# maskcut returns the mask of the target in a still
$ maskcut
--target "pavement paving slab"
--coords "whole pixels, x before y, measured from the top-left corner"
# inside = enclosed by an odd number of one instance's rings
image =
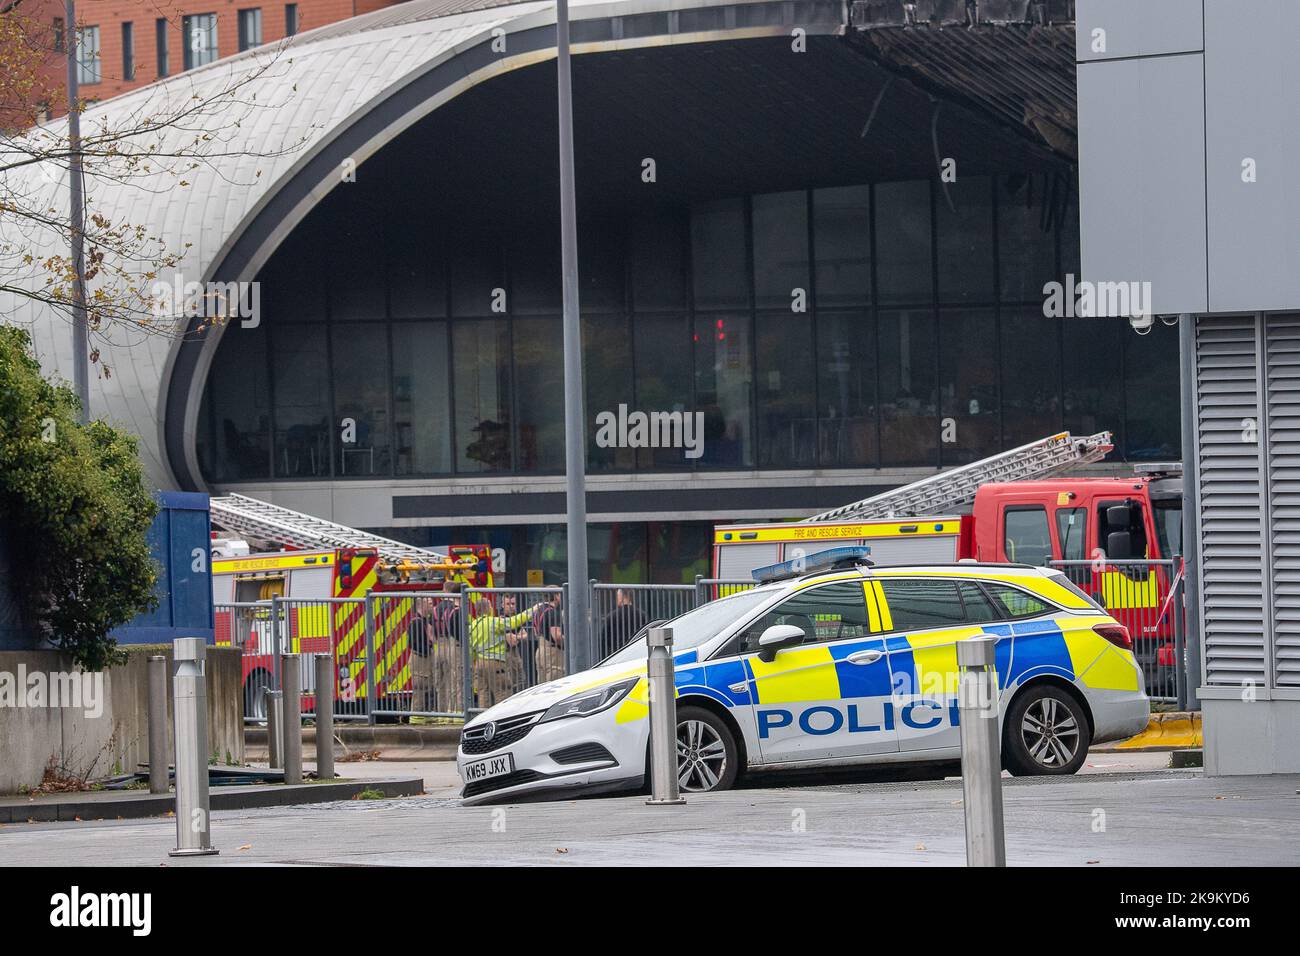
[[[258,810],[213,812],[212,835],[220,856],[168,861],[173,834],[168,821],[13,825],[0,828],[0,864],[186,866],[259,865],[621,865],[713,866],[718,865],[963,865],[964,827],[960,781],[855,783],[742,790],[690,797],[683,807],[649,807],[641,796],[467,808],[451,797],[429,796]],[[1009,865],[1114,866],[1217,866],[1300,865],[1300,775],[1208,779],[1195,769],[1003,781]]]

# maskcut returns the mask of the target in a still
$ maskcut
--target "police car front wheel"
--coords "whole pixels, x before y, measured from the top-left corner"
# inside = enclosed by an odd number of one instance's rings
[[[687,705],[679,707],[677,713],[677,748],[679,789],[684,792],[703,792],[729,789],[735,782],[738,772],[738,751],[732,731],[720,717],[704,708]]]
[[[1066,775],[1075,773],[1085,760],[1090,742],[1090,728],[1082,706],[1073,695],[1057,687],[1045,684],[1029,687],[1013,701],[1007,713],[1004,725],[1004,764],[1013,775]]]

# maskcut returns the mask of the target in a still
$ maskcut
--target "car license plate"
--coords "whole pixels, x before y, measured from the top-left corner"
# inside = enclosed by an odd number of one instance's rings
[[[499,755],[465,764],[464,769],[464,779],[466,783],[478,781],[512,772],[514,768],[513,758],[510,753]]]

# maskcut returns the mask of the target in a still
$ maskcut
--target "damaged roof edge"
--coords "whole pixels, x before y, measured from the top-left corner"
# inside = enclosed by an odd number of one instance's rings
[[[1044,25],[1016,22],[999,25],[955,26],[888,26],[883,24],[848,31],[847,41],[861,53],[936,98],[961,105],[1072,165],[1077,159],[1076,69],[1074,60],[1075,28],[1072,21]],[[862,4],[902,6],[895,0],[858,0]],[[934,7],[946,2],[963,3],[967,0],[933,0]]]
[[[908,26],[966,26],[988,24],[1030,24],[1042,26],[1075,22],[1075,0],[850,0],[850,24],[857,29]]]

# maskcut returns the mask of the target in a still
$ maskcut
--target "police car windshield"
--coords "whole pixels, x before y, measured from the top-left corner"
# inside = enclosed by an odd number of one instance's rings
[[[773,593],[771,588],[755,588],[702,605],[665,623],[673,629],[674,653],[699,647],[717,635],[720,631],[769,599]],[[644,661],[647,653],[645,636],[641,636],[603,661],[604,664]]]

